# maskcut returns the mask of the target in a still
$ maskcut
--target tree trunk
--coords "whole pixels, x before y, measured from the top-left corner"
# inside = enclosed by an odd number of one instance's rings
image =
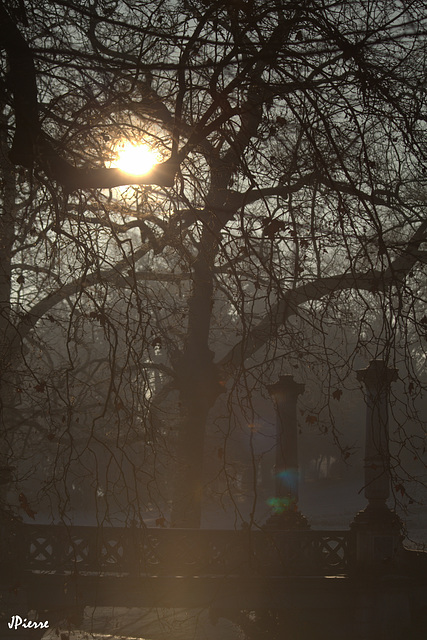
[[[11,320],[11,259],[14,240],[16,187],[14,169],[7,157],[8,150],[5,139],[6,126],[5,117],[2,115],[2,120],[0,148],[0,166],[2,182],[2,207],[0,211],[0,513],[6,509],[7,488],[11,479],[10,450],[9,444],[7,411],[10,404],[9,397],[11,393],[10,383],[11,371],[11,344],[13,332],[13,326]]]
[[[199,254],[193,265],[193,288],[189,304],[188,329],[183,353],[175,365],[180,394],[180,410],[182,418],[177,440],[175,482],[171,519],[173,527],[200,528],[203,487],[203,459],[206,423],[209,411],[222,390],[218,377],[217,369],[213,363],[213,353],[209,348],[209,333],[213,303],[213,272],[218,243],[218,228],[217,217],[211,215],[210,222],[206,225],[201,238]]]

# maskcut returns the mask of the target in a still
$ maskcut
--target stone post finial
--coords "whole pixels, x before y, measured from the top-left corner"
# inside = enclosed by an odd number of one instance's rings
[[[398,377],[398,373],[397,369],[389,367],[383,359],[375,359],[370,361],[368,367],[362,369],[356,370],[357,378],[360,381],[364,382],[368,389],[373,388],[381,389],[386,386],[390,385],[390,383],[396,381]]]
[[[299,395],[304,392],[306,386],[302,383],[297,383],[294,379],[292,375],[281,375],[276,383],[266,386],[267,390],[274,401],[277,402],[279,398],[293,397]]]

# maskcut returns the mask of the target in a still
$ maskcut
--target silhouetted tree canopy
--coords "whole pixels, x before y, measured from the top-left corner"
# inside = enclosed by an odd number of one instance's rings
[[[49,494],[53,512],[65,516],[82,477],[105,502],[104,518],[122,509],[132,519],[155,503],[163,519],[175,525],[200,526],[202,496],[214,485],[232,496],[238,451],[245,447],[254,472],[262,456],[258,436],[273,446],[266,416],[266,385],[281,372],[312,383],[301,418],[302,425],[327,429],[347,460],[352,450],[343,424],[337,424],[333,409],[358,387],[352,371],[379,356],[398,368],[401,382],[394,404],[396,453],[392,472],[403,481],[413,473],[400,469],[405,450],[422,463],[425,432],[415,421],[425,380],[426,146],[426,22],[424,2],[288,2],[263,0],[216,2],[95,0],[91,2],[19,0],[0,4],[1,80],[1,159],[2,181],[0,304],[3,469],[12,467],[18,487],[44,451],[45,471],[36,501]],[[150,173],[136,177],[112,167],[116,146],[126,140],[146,143],[163,159]]]

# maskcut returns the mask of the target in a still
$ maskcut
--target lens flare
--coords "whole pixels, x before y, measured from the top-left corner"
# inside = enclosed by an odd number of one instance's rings
[[[290,468],[286,470],[281,470],[277,472],[275,477],[279,480],[280,485],[285,490],[294,492],[298,485],[298,481],[299,473],[297,469]]]
[[[294,504],[290,498],[284,497],[272,497],[267,500],[267,504],[269,505],[275,514],[279,515],[284,513],[288,511],[292,508]]]

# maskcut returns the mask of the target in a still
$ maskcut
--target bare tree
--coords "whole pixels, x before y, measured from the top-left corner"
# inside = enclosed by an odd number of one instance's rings
[[[11,404],[10,393],[29,358],[25,351],[36,337],[52,352],[41,326],[48,321],[65,329],[63,372],[66,380],[82,365],[78,342],[89,344],[89,322],[98,322],[107,345],[108,380],[103,389],[103,407],[112,401],[118,413],[125,410],[135,433],[154,433],[153,456],[160,442],[176,461],[171,519],[173,526],[200,526],[206,425],[215,425],[214,405],[228,415],[228,427],[217,428],[224,439],[218,457],[220,470],[228,477],[227,449],[233,429],[255,422],[257,394],[273,373],[299,366],[302,377],[321,370],[325,397],[335,399],[349,379],[356,355],[382,356],[399,365],[407,394],[405,416],[425,383],[422,372],[425,356],[425,138],[425,12],[422,2],[398,3],[250,2],[98,2],[87,6],[71,2],[21,2],[0,8],[0,38],[3,50],[3,116],[2,310],[3,410]],[[110,167],[115,144],[124,139],[147,142],[164,158],[150,173],[137,178]],[[40,394],[50,389],[69,407],[72,389],[61,395],[54,375],[50,386],[36,380]],[[91,415],[90,439],[97,436],[100,412]],[[402,431],[402,444],[420,451],[418,442]],[[3,421],[4,443],[11,442],[10,423]],[[115,438],[121,452],[133,448],[125,439]],[[4,467],[15,447],[6,445]],[[51,357],[52,373],[60,362]],[[34,360],[27,370],[34,376]]]

